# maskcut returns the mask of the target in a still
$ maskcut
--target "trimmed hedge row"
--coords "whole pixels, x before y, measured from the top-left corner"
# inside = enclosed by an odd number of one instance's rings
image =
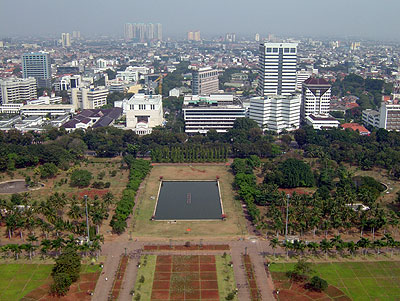
[[[132,210],[135,204],[134,201],[137,191],[141,183],[151,169],[150,162],[145,160],[139,159],[135,159],[131,160],[126,160],[130,168],[129,182],[124,190],[121,198],[116,207],[115,212],[110,223],[114,233],[121,234],[124,232],[127,226],[126,220],[132,212]]]

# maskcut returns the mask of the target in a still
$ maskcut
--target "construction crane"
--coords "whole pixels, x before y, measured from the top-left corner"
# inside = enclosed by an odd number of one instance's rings
[[[159,90],[159,95],[162,95],[162,82],[164,75],[162,74],[158,75],[160,76],[153,82],[159,82],[158,88]]]

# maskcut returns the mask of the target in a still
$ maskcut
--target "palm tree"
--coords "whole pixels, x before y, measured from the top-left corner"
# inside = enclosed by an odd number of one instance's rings
[[[16,259],[18,260],[19,259],[19,255],[22,251],[20,245],[16,244],[9,244],[8,247],[14,254]]]
[[[15,215],[11,213],[10,214],[9,213],[5,219],[8,234],[8,238],[11,239],[12,236],[14,231],[17,227],[17,222],[16,215]]]
[[[293,243],[287,240],[285,240],[283,244],[284,248],[285,246],[286,252],[286,259],[288,259],[289,253],[289,249],[292,249],[293,247]]]
[[[40,252],[42,256],[42,258],[45,258],[47,256],[48,252],[50,249],[52,245],[52,244],[51,240],[47,239],[43,239],[41,242],[41,247]]]
[[[96,226],[96,233],[98,236],[99,232],[99,228],[102,223],[104,218],[105,218],[105,213],[103,209],[104,208],[99,208],[95,210],[94,209],[94,213],[92,210],[91,217],[92,221]]]
[[[350,241],[346,243],[345,244],[348,251],[351,255],[354,255],[357,248],[358,248],[356,244],[352,241]]]
[[[343,243],[343,240],[342,240],[340,235],[336,235],[335,237],[331,238],[331,240],[330,240],[332,244],[336,249],[336,255],[338,250],[340,253],[341,249],[342,251],[344,247]]]
[[[279,244],[279,242],[278,238],[275,238],[271,239],[269,244],[273,250],[273,255],[275,258],[276,253],[275,255],[275,250]]]
[[[386,246],[387,244],[384,238],[382,238],[382,239],[374,241],[373,242],[372,244],[375,249],[377,249],[377,255],[381,254],[380,253],[380,250],[381,248]]]
[[[386,242],[386,246],[390,248],[391,252],[391,258],[393,255],[393,248],[395,245],[395,241],[390,233],[386,233],[382,239],[384,239]]]
[[[31,244],[32,243],[29,243],[21,245],[21,249],[26,250],[24,251],[28,252],[30,260],[32,260],[32,254],[36,248],[36,247]]]
[[[76,205],[72,205],[68,213],[68,215],[71,219],[76,220],[78,220],[82,218],[83,216],[83,212],[80,206]]]
[[[367,248],[369,248],[371,244],[370,240],[366,238],[362,237],[361,237],[359,241],[356,243],[358,247],[363,249],[363,252],[364,256],[365,256],[367,252]]]
[[[328,253],[332,247],[332,243],[328,240],[325,237],[320,243],[319,248],[320,246],[320,248],[325,254],[326,259],[328,255]]]
[[[55,240],[51,241],[51,248],[56,251],[56,252],[59,256],[60,252],[60,249],[64,246],[65,242],[61,237],[57,237]]]
[[[316,254],[316,250],[317,250],[319,246],[318,243],[314,242],[310,242],[307,244],[307,248],[315,255]]]

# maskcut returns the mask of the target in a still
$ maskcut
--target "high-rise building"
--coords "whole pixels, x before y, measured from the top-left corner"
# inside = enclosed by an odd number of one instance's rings
[[[155,38],[160,41],[162,41],[163,37],[163,35],[162,24],[158,23],[156,24],[155,25]]]
[[[126,23],[124,26],[124,34],[125,40],[129,41],[133,40],[139,42],[146,42],[156,40],[162,40],[162,24],[158,23],[156,24],[148,23],[150,24],[138,23]]]
[[[330,109],[331,91],[331,86],[325,79],[321,78],[314,78],[312,77],[303,82],[302,89],[302,94],[301,115],[303,119],[309,115],[321,115],[328,114]]]
[[[36,78],[30,77],[25,79],[15,78],[6,79],[2,80],[0,78],[0,103],[4,105],[10,103],[20,103],[37,98],[37,89]]]
[[[129,23],[126,23],[124,26],[124,36],[125,40],[127,40],[128,41],[133,39],[133,24]]]
[[[209,67],[205,67],[193,71],[192,84],[192,91],[193,95],[205,95],[209,94],[218,93],[219,89],[218,71]]]
[[[287,96],[293,94],[296,88],[297,49],[297,43],[264,43],[260,45],[259,66],[259,72],[258,93],[260,96],[275,95],[280,95]]]
[[[187,35],[188,42],[189,41],[201,41],[201,38],[200,31],[189,31]]]
[[[298,129],[300,125],[300,107],[301,101],[300,96],[290,96],[286,97],[280,96],[269,96],[267,97],[255,97],[250,99],[249,118],[254,120],[261,128],[279,133],[284,130],[289,131]]]
[[[49,53],[45,52],[38,52],[36,53],[26,53],[22,55],[22,70],[23,78],[33,77],[36,78],[38,88],[51,88],[51,66],[50,57]]]
[[[255,41],[258,42],[260,41],[260,35],[261,34],[257,33],[255,35]]]
[[[234,33],[227,33],[225,37],[225,41],[228,42],[235,42],[236,40],[236,34]]]
[[[70,33],[62,33],[61,36],[61,41],[62,47],[69,47],[71,46],[71,42]]]
[[[80,39],[81,38],[81,34],[80,31],[73,31],[72,36],[73,39]]]

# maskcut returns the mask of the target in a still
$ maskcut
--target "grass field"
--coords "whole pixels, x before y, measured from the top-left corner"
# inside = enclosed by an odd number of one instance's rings
[[[154,274],[156,263],[156,255],[143,255],[140,260],[140,268],[138,268],[137,276],[134,291],[135,289],[135,295],[133,301],[139,293],[141,297],[140,300],[150,300],[151,296]],[[139,281],[142,276],[144,277],[144,282],[142,283]]]
[[[113,158],[102,158],[90,157],[87,162],[82,162],[79,169],[85,169],[91,172],[93,176],[91,183],[95,181],[99,181],[98,176],[103,170],[106,174],[101,181],[105,182],[110,182],[110,188],[108,190],[117,197],[121,196],[128,180],[129,170],[120,169],[120,165],[121,157]],[[96,190],[89,187],[88,188],[80,189],[72,187],[68,184],[58,185],[59,181],[66,178],[69,182],[69,176],[66,171],[60,170],[58,174],[55,178],[49,179],[39,179],[39,181],[45,185],[43,188],[36,190],[30,192],[32,199],[38,200],[38,201],[46,199],[47,197],[55,192],[64,193],[68,195],[78,194],[80,191],[87,190]],[[34,168],[25,168],[23,169],[19,169],[13,172],[13,177],[6,173],[0,173],[0,182],[16,179],[24,179],[26,175],[33,177],[34,175]],[[109,173],[115,170],[117,175],[113,176]]]
[[[229,266],[232,260],[230,255],[226,255],[225,257],[221,256],[215,256],[216,260],[216,265],[217,273],[218,287],[220,298],[220,300],[224,300],[225,297],[236,289],[236,285],[234,275],[233,267]],[[237,295],[231,300],[237,300]]]
[[[19,300],[31,291],[45,283],[51,276],[51,270],[54,265],[44,264],[0,264],[0,301],[6,301]],[[92,273],[100,271],[99,265],[82,265],[81,273]]]
[[[144,186],[142,191],[140,191],[138,207],[135,212],[135,220],[133,228],[133,236],[148,237],[158,237],[188,239],[200,236],[216,237],[221,236],[242,236],[247,234],[245,222],[240,202],[234,199],[234,193],[232,188],[233,176],[229,171],[229,167],[222,165],[179,166],[164,166],[156,165],[144,182]],[[220,187],[224,209],[227,216],[226,221],[184,221],[173,223],[174,222],[151,221],[155,206],[159,187],[159,179],[161,175],[164,180],[215,180],[218,175],[220,179]],[[189,227],[190,232],[186,231]]]
[[[381,261],[379,262],[360,262],[332,263],[321,263],[312,265],[315,274],[326,280],[330,284],[340,289],[349,297],[353,300],[400,300],[400,261]],[[294,263],[277,263],[270,266],[270,272],[285,272],[293,269]]]

